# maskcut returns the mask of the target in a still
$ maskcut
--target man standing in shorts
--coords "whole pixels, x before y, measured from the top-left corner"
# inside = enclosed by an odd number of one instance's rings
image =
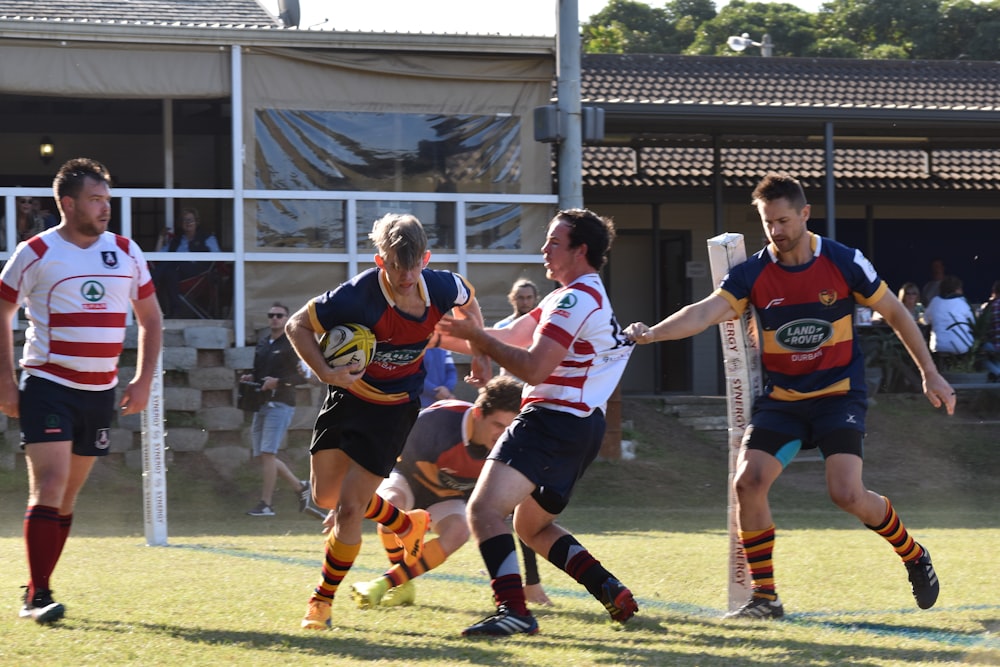
[[[117,363],[123,347],[127,314],[131,306],[139,325],[137,373],[117,401],[123,415],[138,413],[146,407],[162,340],[162,318],[147,264],[136,242],[107,231],[111,213],[110,174],[101,163],[80,157],[63,164],[53,182],[54,193],[62,222],[19,245],[0,273],[0,411],[20,421],[30,487],[24,527],[29,576],[20,616],[44,624],[61,619],[66,608],[52,599],[50,580],[69,534],[75,501],[98,456],[106,456],[116,407]],[[20,387],[15,380],[12,321],[22,304],[30,320],[22,355]]]
[[[511,423],[520,409],[522,383],[506,376],[497,376],[480,388],[475,403],[451,399],[436,402],[422,410],[407,439],[406,445],[391,474],[378,488],[378,495],[402,509],[425,508],[431,516],[431,528],[438,537],[426,540],[421,558],[416,563],[407,564],[393,534],[379,525],[379,535],[391,564],[390,569],[377,579],[351,585],[355,600],[361,608],[412,604],[415,598],[414,578],[439,566],[468,540],[470,534],[466,517],[466,505],[487,456],[501,434]]]
[[[613,222],[585,209],[560,210],[549,224],[542,252],[548,277],[562,285],[544,298],[538,307],[506,328],[485,330],[470,321],[445,318],[438,326],[439,331],[465,340],[526,383],[520,413],[491,452],[469,502],[470,526],[490,574],[497,612],[463,631],[464,636],[496,636],[537,633],[538,623],[527,608],[512,537],[504,521],[513,511],[515,532],[528,546],[575,579],[603,604],[614,620],[625,624],[639,609],[631,592],[554,520],[565,508],[576,483],[599,452],[605,429],[604,407],[619,382],[633,347],[617,323],[598,271],[603,267],[614,237]]]
[[[251,516],[274,516],[273,496],[278,475],[293,487],[301,512],[309,511],[321,517],[325,514],[311,504],[311,488],[308,480],[300,480],[277,455],[281,444],[292,422],[296,403],[296,386],[304,381],[299,359],[283,330],[290,311],[282,304],[275,301],[267,311],[269,331],[259,339],[255,350],[253,373],[241,375],[240,382],[257,382],[265,399],[257,411],[253,413],[251,432],[252,455],[260,460],[262,475],[262,487],[259,503],[246,513]]]
[[[310,630],[331,628],[331,605],[338,588],[360,551],[364,517],[375,521],[399,536],[408,563],[419,560],[430,518],[426,510],[403,512],[374,493],[382,480],[389,475],[417,417],[424,376],[422,357],[426,346],[442,345],[454,351],[469,352],[468,344],[435,334],[435,324],[450,309],[482,327],[482,315],[471,285],[460,274],[426,268],[430,258],[425,231],[414,215],[389,213],[376,221],[370,237],[377,251],[374,266],[334,289],[314,298],[290,317],[285,330],[298,355],[320,380],[330,386],[315,424],[311,448],[312,499],[321,507],[334,508],[335,522],[326,543],[322,580],[314,591],[301,626]],[[375,357],[362,374],[357,364],[331,368],[319,347],[317,336],[339,324],[359,323],[371,329],[378,341]],[[473,383],[485,382],[490,374],[489,360],[479,355],[473,359]]]
[[[762,362],[767,376],[764,394],[755,400],[751,420],[744,436],[734,484],[739,506],[739,536],[752,577],[752,597],[727,618],[774,619],[783,617],[783,606],[776,591],[772,558],[776,531],[768,502],[768,490],[800,448],[818,448],[825,461],[827,489],[833,502],[887,541],[905,565],[918,607],[931,608],[938,597],[939,583],[928,551],[911,538],[888,498],[866,489],[862,480],[863,443],[867,405],[863,359],[855,333],[854,316],[856,303],[874,309],[892,327],[921,371],[925,395],[935,408],[944,404],[949,415],[954,411],[955,393],[938,372],[914,318],[881,279],[868,259],[856,250],[807,231],[810,206],[797,179],[773,173],[761,181],[751,196],[770,244],[730,271],[714,294],[679,310],[651,328],[642,323],[631,324],[626,331],[639,344],[684,338],[739,316],[752,304],[762,329]]]

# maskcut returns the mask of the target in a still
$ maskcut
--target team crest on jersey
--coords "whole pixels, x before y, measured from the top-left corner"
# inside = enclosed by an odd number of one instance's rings
[[[117,256],[117,252],[112,250],[108,250],[104,251],[101,251],[101,255],[103,263],[107,268],[117,268],[119,263]]]
[[[574,307],[577,303],[577,299],[575,295],[571,293],[568,293],[561,298],[557,305],[557,308],[562,309],[570,309]]]
[[[824,290],[819,293],[819,299],[820,303],[824,306],[831,306],[835,304],[837,300],[837,292],[834,290]]]
[[[97,430],[97,434],[95,442],[95,447],[102,450],[107,449],[110,445],[110,428],[102,428]]]
[[[103,299],[106,291],[103,285],[99,282],[95,280],[86,280],[81,287],[81,296],[87,301],[93,303],[97,302]]]

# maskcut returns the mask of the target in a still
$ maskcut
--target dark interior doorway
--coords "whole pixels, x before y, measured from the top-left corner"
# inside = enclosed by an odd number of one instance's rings
[[[690,258],[690,233],[685,231],[672,230],[661,230],[660,234],[658,275],[660,283],[660,308],[661,318],[673,313],[690,302],[689,283],[686,277],[686,266]],[[690,338],[678,341],[672,341],[661,343],[660,357],[659,390],[670,392],[689,392],[692,388],[692,361],[691,354],[692,346]]]

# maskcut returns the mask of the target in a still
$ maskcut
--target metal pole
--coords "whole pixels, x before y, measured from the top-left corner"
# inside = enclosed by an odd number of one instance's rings
[[[826,237],[836,240],[835,190],[834,157],[834,128],[832,122],[827,122],[824,127],[825,139],[825,187],[827,230]]]
[[[558,143],[558,185],[559,205],[561,209],[583,207],[582,182],[582,126],[580,97],[581,93],[581,44],[578,21],[578,0],[559,0],[557,35],[557,87],[559,122],[563,139]]]

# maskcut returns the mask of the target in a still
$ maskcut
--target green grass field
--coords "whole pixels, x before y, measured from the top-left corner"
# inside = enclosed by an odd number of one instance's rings
[[[52,580],[57,599],[67,605],[67,619],[49,628],[16,618],[26,574],[20,524],[25,495],[24,468],[0,475],[0,665],[99,665],[355,665],[361,663],[396,665],[1000,665],[1000,607],[994,555],[1000,552],[1000,530],[996,513],[1000,473],[996,427],[969,413],[949,421],[910,398],[880,400],[870,419],[866,479],[871,487],[890,496],[913,535],[930,548],[942,583],[941,597],[932,611],[915,608],[904,569],[885,542],[831,505],[824,493],[820,463],[793,463],[772,494],[778,534],[774,566],[787,617],[774,623],[720,621],[726,605],[725,453],[644,404],[625,405],[625,418],[633,421],[639,456],[634,462],[596,462],[561,522],[635,592],[641,613],[624,628],[610,622],[602,606],[559,570],[541,562],[543,583],[555,606],[535,609],[541,634],[493,641],[462,639],[460,630],[491,611],[490,590],[477,549],[468,544],[440,568],[418,580],[416,606],[362,611],[354,606],[346,587],[380,573],[386,563],[372,531],[334,606],[334,631],[314,634],[297,627],[316,579],[323,550],[318,521],[297,513],[291,493],[279,491],[276,518],[253,518],[242,513],[254,503],[254,475],[224,484],[191,461],[178,461],[169,471],[169,547],[144,546],[140,478],[113,460],[102,461],[82,496],[70,542]]]

